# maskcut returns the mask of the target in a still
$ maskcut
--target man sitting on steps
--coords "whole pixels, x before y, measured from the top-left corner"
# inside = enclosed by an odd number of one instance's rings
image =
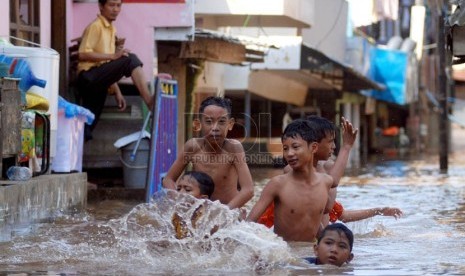
[[[114,94],[119,110],[122,111],[126,109],[126,102],[117,83],[124,76],[131,77],[143,100],[151,111],[153,103],[153,98],[150,94],[142,68],[142,63],[137,56],[123,47],[116,47],[116,29],[112,24],[119,14],[121,10],[122,0],[99,0],[99,5],[100,13],[95,20],[86,27],[82,36],[82,40],[79,47],[79,55],[77,86],[82,100],[82,106],[92,111],[95,115],[95,119],[92,125],[85,125],[85,141],[92,139],[91,131],[95,128],[103,109],[107,94]]]

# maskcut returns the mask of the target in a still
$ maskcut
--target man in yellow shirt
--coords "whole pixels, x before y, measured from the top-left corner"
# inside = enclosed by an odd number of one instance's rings
[[[117,83],[123,76],[131,77],[143,100],[150,110],[153,104],[153,98],[150,94],[142,68],[142,63],[136,55],[129,52],[129,50],[122,47],[116,47],[116,29],[112,24],[119,14],[121,10],[122,0],[99,0],[99,5],[100,13],[94,21],[88,25],[84,31],[79,49],[78,75],[77,84],[82,100],[82,105],[87,108],[95,114],[95,120],[91,126],[86,125],[85,136],[86,141],[92,139],[92,131],[95,127],[102,112],[106,97],[109,91],[114,94],[119,110],[123,111],[126,107],[126,102]]]

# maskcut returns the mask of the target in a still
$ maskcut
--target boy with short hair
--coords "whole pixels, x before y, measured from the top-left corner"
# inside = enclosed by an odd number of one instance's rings
[[[194,121],[196,128],[201,131],[202,138],[191,138],[185,144],[184,149],[172,165],[163,181],[163,187],[171,189],[175,189],[175,182],[189,163],[191,163],[194,171],[202,171],[209,175],[213,180],[215,188],[210,200],[219,200],[221,203],[226,204],[232,209],[241,207],[250,200],[253,196],[254,191],[252,178],[248,166],[246,162],[244,149],[241,143],[234,139],[230,139],[226,138],[228,131],[231,130],[234,124],[234,120],[231,116],[231,100],[220,97],[208,97],[201,104],[199,110],[199,118]]]
[[[318,265],[329,264],[341,267],[345,263],[349,263],[354,257],[352,251],[354,239],[352,231],[343,224],[341,223],[334,223],[325,227],[319,236],[317,242],[314,246],[314,252],[316,257],[304,258],[310,263]]]
[[[212,178],[208,175],[206,173],[194,171],[189,171],[179,178],[176,184],[176,190],[181,193],[190,195],[198,199],[209,199],[213,193],[214,189],[214,184]],[[174,211],[172,219],[172,224],[175,231],[175,235],[177,239],[182,239],[191,235],[190,231],[186,223],[178,213]],[[200,217],[204,215],[205,209],[205,204],[200,204],[197,208],[193,213],[191,217],[191,224],[193,228],[196,228],[196,224]],[[218,229],[217,225],[211,229],[210,235],[211,234],[215,233]]]
[[[272,177],[264,189],[259,199],[252,209],[246,220],[256,222],[270,204],[274,202],[274,232],[287,241],[313,241],[316,237],[328,198],[329,189],[337,185],[329,175],[316,172],[313,166],[314,156],[318,149],[318,144],[315,131],[307,120],[298,119],[290,123],[286,128],[282,136],[283,152],[283,156],[288,163],[292,170],[285,174]]]
[[[205,173],[196,171],[189,171],[179,178],[178,182],[176,184],[176,190],[181,193],[189,194],[198,199],[209,199],[213,193],[214,189],[214,183],[210,176]]]
[[[342,116],[342,124],[344,135],[344,144],[335,162],[329,159],[332,155],[335,149],[336,127],[332,121],[320,116],[313,115],[306,118],[306,119],[315,132],[315,137],[318,144],[318,149],[314,156],[313,163],[311,164],[317,172],[324,173],[331,175],[335,183],[338,184],[341,177],[342,177],[348,158],[351,147],[355,139],[357,130],[354,131],[351,124]],[[258,222],[263,224],[268,227],[272,227],[274,223],[273,206],[271,203],[264,215],[260,218]],[[333,206],[336,195],[336,187],[330,190],[328,202],[325,209],[325,214],[322,221],[328,221],[327,214]],[[292,169],[288,164],[284,169],[284,173],[290,172]],[[349,146],[345,146],[346,142]]]
[[[335,183],[338,185],[344,173],[348,161],[349,155],[356,138],[359,129],[354,129],[351,123],[343,117],[341,118],[342,122],[341,123],[343,134],[342,145],[335,161],[330,159],[335,149],[336,126],[329,120],[320,116],[313,115],[306,118],[316,131],[319,147],[312,164],[318,172],[328,174],[332,176]],[[328,213],[332,211],[337,194],[337,188],[332,188],[329,193],[329,196],[322,222],[323,227],[327,225],[329,221],[329,217]],[[292,169],[288,166],[285,166],[284,173]]]

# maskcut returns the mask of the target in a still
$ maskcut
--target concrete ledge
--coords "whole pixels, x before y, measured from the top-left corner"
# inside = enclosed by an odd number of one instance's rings
[[[6,227],[13,229],[18,225],[28,224],[49,219],[55,216],[56,212],[70,213],[83,211],[87,203],[87,173],[73,173],[71,174],[60,174],[44,175],[35,177],[28,181],[0,181],[0,229]]]
[[[129,200],[136,201],[145,202],[145,198],[146,194],[145,189],[137,189],[121,188],[118,187],[114,188],[101,188],[94,190],[89,190],[88,195],[88,201],[89,203],[93,202],[97,202],[107,200]]]

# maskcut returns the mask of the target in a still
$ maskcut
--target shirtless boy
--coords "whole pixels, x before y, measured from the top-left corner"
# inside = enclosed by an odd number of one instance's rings
[[[190,162],[194,171],[200,171],[206,173],[212,178],[215,185],[211,200],[219,200],[221,203],[226,204],[232,209],[241,207],[252,198],[254,192],[252,178],[248,166],[246,162],[244,149],[241,143],[237,140],[225,138],[228,132],[234,126],[234,119],[230,117],[232,108],[230,100],[219,97],[209,97],[201,103],[199,110],[199,118],[194,122],[201,132],[202,137],[189,139],[184,145],[184,149],[177,158],[171,167],[163,181],[163,187],[171,189],[175,189],[175,182]]]
[[[292,170],[285,174],[273,177],[264,188],[259,199],[252,209],[247,219],[249,221],[257,221],[270,203],[274,202],[274,232],[287,241],[314,241],[318,231],[328,198],[329,189],[337,185],[329,174],[317,173],[313,165],[313,158],[318,149],[318,144],[315,131],[307,120],[298,119],[289,124],[286,128],[282,136],[283,152],[283,156],[288,163]]]

